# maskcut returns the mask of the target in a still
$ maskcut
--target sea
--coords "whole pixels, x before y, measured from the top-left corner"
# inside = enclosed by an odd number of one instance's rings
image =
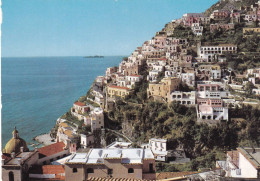
[[[48,133],[55,124],[57,119],[58,118],[69,110],[75,101],[81,96],[86,94],[96,77],[100,75],[105,75],[106,68],[114,66],[118,66],[124,56],[106,56],[103,58],[65,57],[42,57],[2,58],[1,63],[2,109],[2,132],[2,148],[12,137],[12,132],[15,126],[19,132],[19,136],[25,140],[29,145],[34,137],[44,133]]]

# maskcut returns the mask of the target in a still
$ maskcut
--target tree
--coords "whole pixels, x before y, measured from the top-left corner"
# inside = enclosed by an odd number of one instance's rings
[[[252,93],[252,91],[255,87],[253,83],[249,81],[248,81],[245,86],[245,88],[246,94],[251,95]]]

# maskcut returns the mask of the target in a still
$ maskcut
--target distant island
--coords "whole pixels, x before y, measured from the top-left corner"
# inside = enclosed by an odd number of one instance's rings
[[[97,55],[93,56],[86,56],[83,58],[104,58],[104,56],[100,56]]]

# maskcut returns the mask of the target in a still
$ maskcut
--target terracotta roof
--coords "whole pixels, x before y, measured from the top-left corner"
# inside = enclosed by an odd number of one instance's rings
[[[85,106],[85,104],[81,102],[75,102],[74,104],[78,105],[79,106]]]
[[[91,177],[86,180],[88,181],[145,181],[141,179],[126,178],[105,178],[95,177]]]
[[[6,160],[6,161],[10,159],[11,159],[11,154],[5,153],[2,154],[2,159]]]
[[[123,87],[111,85],[111,86],[108,87],[113,88],[120,89],[131,90],[129,88],[125,87]]]
[[[46,178],[45,180],[65,180],[65,170],[63,165],[44,165],[42,166],[34,166],[29,169],[29,173],[32,174],[55,174],[55,178],[50,179]]]
[[[140,75],[129,75],[135,77],[140,77]]]
[[[198,172],[162,172],[160,173],[156,173],[156,180],[161,180],[171,178],[178,177],[182,177],[186,175],[190,175]]]
[[[236,151],[228,151],[227,154],[231,159],[231,162],[237,167],[238,167],[239,161],[239,152],[235,150]]]
[[[64,151],[65,144],[62,142],[59,142],[46,146],[43,147],[38,149],[39,154],[40,158],[41,158],[53,155],[60,152]]]
[[[167,58],[161,58],[158,60],[167,60]]]

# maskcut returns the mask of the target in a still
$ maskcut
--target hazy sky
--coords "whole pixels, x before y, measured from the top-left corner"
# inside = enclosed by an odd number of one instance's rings
[[[2,0],[3,19],[2,28],[2,57],[32,56],[73,56],[98,55],[130,55],[135,48],[154,36],[155,32],[161,30],[167,22],[180,17],[185,13],[194,12],[202,12],[213,4],[218,0]]]

